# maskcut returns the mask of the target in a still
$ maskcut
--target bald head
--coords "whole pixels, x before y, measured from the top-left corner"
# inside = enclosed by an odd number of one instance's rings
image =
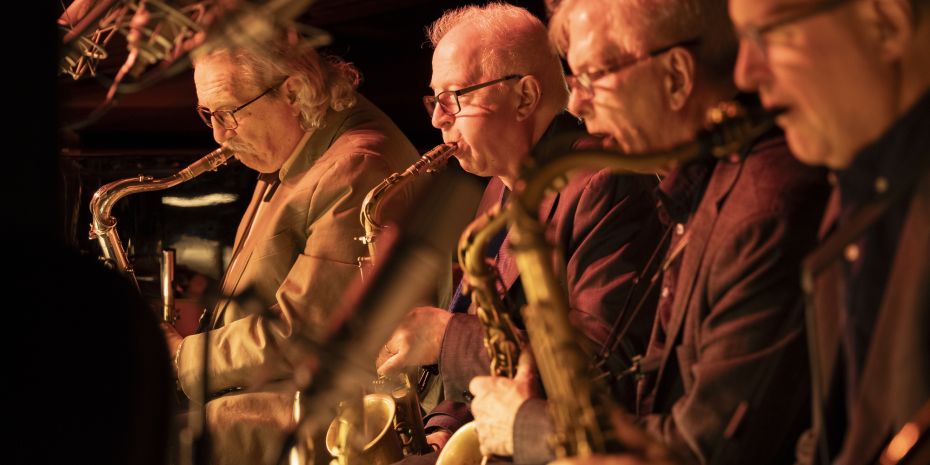
[[[445,48],[453,48],[461,63],[477,63],[476,72],[493,79],[511,74],[533,75],[539,79],[542,89],[542,106],[560,112],[567,103],[568,94],[558,54],[548,40],[546,27],[540,20],[523,8],[495,2],[484,6],[468,6],[449,11],[427,28],[427,36],[435,49],[442,41]]]

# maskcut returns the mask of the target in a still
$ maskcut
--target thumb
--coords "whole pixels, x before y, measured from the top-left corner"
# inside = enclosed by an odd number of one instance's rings
[[[527,349],[521,353],[517,367],[517,371],[515,375],[514,380],[518,389],[524,396],[531,397],[538,397],[536,366],[535,360],[531,351]]]
[[[480,396],[492,388],[492,384],[494,380],[494,377],[488,376],[475,376],[469,384],[469,390],[474,397]]]

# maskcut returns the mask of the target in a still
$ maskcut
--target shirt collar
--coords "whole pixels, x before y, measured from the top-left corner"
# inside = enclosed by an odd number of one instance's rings
[[[716,159],[703,159],[677,168],[664,177],[656,189],[656,195],[659,200],[659,210],[660,220],[666,224],[686,222],[693,211],[700,202],[706,188],[710,174],[716,164]]]
[[[877,140],[864,148],[856,155],[848,168],[836,171],[841,197],[841,201],[844,206],[856,206],[867,202],[894,189],[906,188],[914,182],[926,155],[926,147],[930,146],[930,91],[927,91],[896,123]]]

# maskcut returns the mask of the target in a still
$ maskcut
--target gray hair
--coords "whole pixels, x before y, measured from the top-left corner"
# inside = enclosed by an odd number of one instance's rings
[[[560,110],[567,105],[568,92],[558,52],[549,41],[545,25],[526,9],[500,2],[493,2],[483,6],[470,5],[447,11],[427,28],[427,35],[434,49],[446,34],[459,25],[466,24],[483,30],[483,47],[488,51],[479,66],[485,75],[499,77],[510,74],[532,74],[541,82],[543,103]]]
[[[266,88],[279,84],[286,76],[296,79],[296,92],[288,96],[299,109],[299,123],[304,130],[322,127],[328,109],[341,111],[355,105],[357,99],[355,90],[360,82],[360,74],[352,64],[333,56],[321,56],[310,43],[300,39],[290,39],[282,37],[258,49],[245,47],[216,49],[194,57],[194,65],[216,56],[228,56],[239,69],[242,79],[233,84],[239,86],[253,84],[260,88]]]
[[[637,30],[630,34],[623,35],[618,32],[612,33],[612,42],[627,53],[643,54],[653,49],[697,38],[700,44],[693,48],[698,67],[711,77],[731,79],[739,43],[727,12],[727,0],[563,0],[550,21],[550,38],[560,52],[564,54],[569,46],[568,19],[569,12],[582,1],[598,1],[601,7],[599,12],[609,23],[622,24],[617,20],[621,16],[636,18],[636,22],[630,22]]]

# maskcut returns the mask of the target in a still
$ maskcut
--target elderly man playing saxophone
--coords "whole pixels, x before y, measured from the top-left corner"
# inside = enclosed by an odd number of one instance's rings
[[[651,340],[643,362],[639,422],[646,432],[684,463],[789,463],[794,438],[806,423],[807,382],[803,374],[806,360],[799,270],[802,257],[813,247],[827,189],[823,171],[804,167],[792,158],[780,133],[769,131],[724,160],[700,160],[667,173],[657,191],[665,223],[672,231]],[[722,1],[668,0],[568,0],[561,3],[550,24],[551,34],[573,71],[570,110],[585,120],[589,131],[606,133],[621,150],[634,154],[663,149],[691,140],[703,125],[706,111],[720,101],[738,97],[731,77],[737,44]],[[587,458],[577,463],[628,463],[634,459],[654,460],[647,455]],[[538,453],[527,464],[550,461],[553,453],[537,446]],[[546,436],[549,427],[539,424],[536,437]],[[488,405],[482,409],[493,412],[501,410]]]
[[[456,156],[466,171],[491,178],[477,214],[505,203],[534,147],[556,138],[568,95],[558,55],[548,41],[544,24],[524,9],[496,2],[481,7],[468,7],[447,12],[429,28],[429,37],[435,49],[432,61],[431,95],[425,99],[434,126],[442,131],[444,141],[458,144]],[[655,177],[614,175],[606,171],[587,171],[574,177],[564,189],[548,198],[539,208],[539,219],[545,223],[547,237],[559,249],[560,274],[571,298],[571,320],[581,331],[592,351],[605,341],[626,300],[638,301],[643,289],[632,284],[658,245],[660,230],[651,192],[655,184]],[[415,308],[386,345],[379,371],[389,373],[408,366],[438,363],[447,401],[428,417],[427,426],[431,441],[441,447],[449,433],[469,417],[462,396],[474,376],[489,374],[489,356],[482,343],[483,328],[468,301],[456,298],[451,311],[428,307]],[[501,235],[491,251],[501,278],[501,291],[513,305],[507,310],[519,322],[518,308],[525,299],[508,237]],[[521,433],[519,427],[511,423],[503,426],[502,433],[482,436],[483,447],[503,455],[527,453],[512,449],[514,435]],[[623,343],[632,352],[644,349],[653,313],[649,304],[638,316]],[[502,405],[513,419],[520,403]],[[632,402],[634,386],[629,382],[623,394]],[[532,369],[524,369],[517,377],[531,379]]]
[[[238,229],[233,256],[222,282],[222,299],[205,315],[207,332],[182,338],[170,326],[164,328],[177,373],[179,387],[194,401],[200,402],[203,382],[211,397],[207,399],[207,422],[212,439],[215,464],[272,464],[279,455],[285,431],[294,425],[292,409],[295,386],[291,381],[296,361],[289,352],[289,340],[298,333],[311,334],[321,329],[349,283],[358,277],[357,257],[368,255],[365,246],[353,238],[364,235],[359,220],[359,207],[368,191],[391,173],[402,170],[417,159],[417,152],[389,118],[355,91],[359,73],[350,65],[334,58],[324,59],[306,42],[282,37],[261,49],[222,48],[194,58],[198,111],[217,142],[231,149],[239,160],[259,173],[259,180],[249,206]],[[204,374],[203,351],[208,353],[209,372]],[[398,194],[399,202],[410,201],[410,191]],[[261,313],[247,308],[250,301]]]

